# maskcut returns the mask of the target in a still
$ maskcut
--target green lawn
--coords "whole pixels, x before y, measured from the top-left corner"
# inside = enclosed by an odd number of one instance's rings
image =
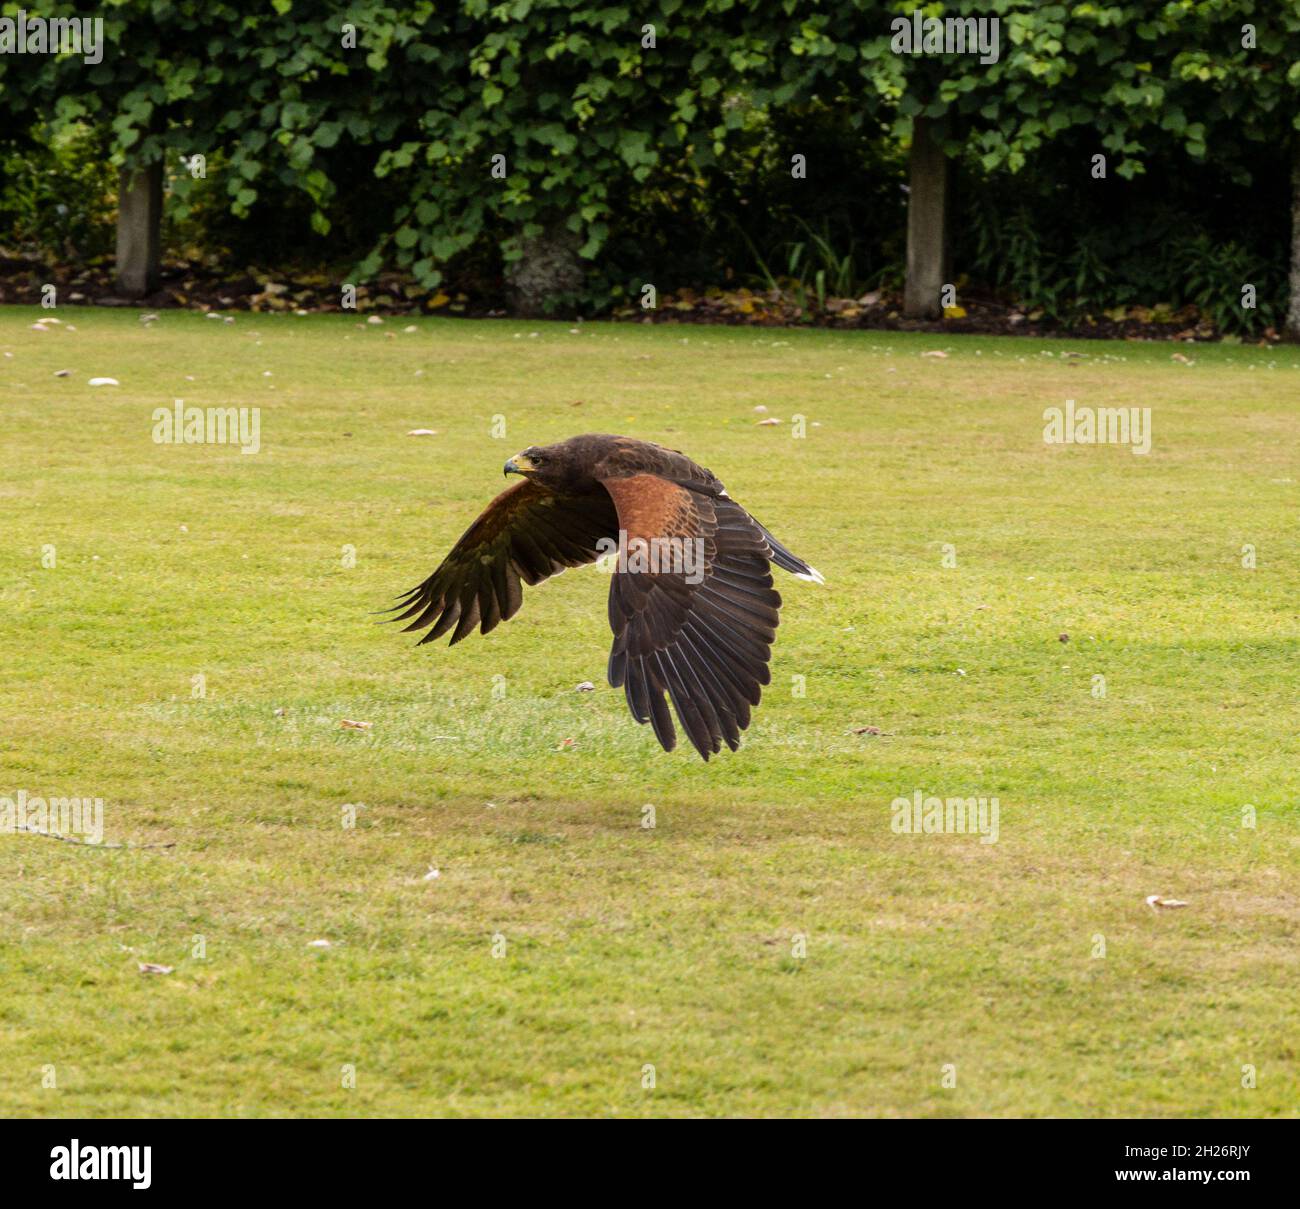
[[[30,330],[43,311],[0,311],[0,418],[4,436],[0,794],[102,797],[107,841],[174,847],[94,850],[26,834],[0,834],[0,1112],[4,1115],[1296,1115],[1300,1026],[1300,708],[1300,350],[630,325],[402,320],[240,315],[231,325],[171,311],[146,328],[135,312],[61,309],[51,331]],[[686,744],[666,755],[605,682],[607,577],[584,567],[527,592],[522,614],[487,637],[423,647],[370,614],[424,577],[495,491],[509,453],[583,431],[620,432],[682,448],[828,580],[824,588],[779,576],[785,603],[770,687],[739,752],[702,763]],[[1044,408],[1082,405],[1151,407],[1153,450],[1043,443]],[[915,792],[998,797],[1000,837],[895,834],[889,804]],[[153,411],[185,405],[260,407],[260,450],[153,442]],[[1155,914],[1151,893],[1190,904]],[[758,404],[784,423],[756,427]]]

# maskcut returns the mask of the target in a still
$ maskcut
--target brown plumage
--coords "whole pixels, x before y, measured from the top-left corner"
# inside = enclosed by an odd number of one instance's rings
[[[734,751],[770,676],[768,665],[782,598],[773,588],[771,563],[818,583],[822,576],[789,551],[728,495],[719,479],[681,453],[628,437],[588,434],[546,447],[531,447],[505,463],[505,473],[524,477],[495,498],[428,579],[404,596],[395,609],[410,631],[432,626],[422,644],[451,631],[452,645],[478,625],[485,634],[519,610],[523,583],[532,585],[568,567],[592,562],[605,553],[617,554],[620,562],[609,589],[608,614],[614,638],[607,672],[611,685],[624,688],[630,711],[639,723],[649,722],[665,751],[675,748],[676,736],[665,692],[690,740],[705,761],[725,743]]]

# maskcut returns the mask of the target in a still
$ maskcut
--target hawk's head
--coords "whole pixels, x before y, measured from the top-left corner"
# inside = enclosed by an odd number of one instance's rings
[[[584,468],[579,466],[573,452],[566,443],[542,447],[531,446],[507,460],[504,466],[504,475],[517,474],[556,490],[572,486],[585,472]]]

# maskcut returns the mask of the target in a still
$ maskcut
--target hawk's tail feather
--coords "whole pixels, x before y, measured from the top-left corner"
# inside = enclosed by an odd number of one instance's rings
[[[759,522],[755,520],[771,551],[771,562],[801,579],[821,584],[825,582],[824,577],[817,570],[793,553],[781,543]]]

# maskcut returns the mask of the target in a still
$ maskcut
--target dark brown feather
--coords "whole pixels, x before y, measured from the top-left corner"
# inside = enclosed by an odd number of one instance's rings
[[[403,610],[393,621],[413,619],[405,631],[434,627],[421,643],[439,638],[455,625],[450,643],[455,645],[478,625],[484,635],[515,614],[522,605],[521,580],[532,586],[565,568],[595,561],[600,539],[617,539],[617,518],[610,498],[602,488],[573,495],[559,495],[537,483],[523,479],[498,495],[464,534],[441,565],[424,582],[404,596],[397,608]]]
[[[609,615],[614,637],[609,674],[612,685],[623,685],[632,716],[641,722],[649,720],[666,750],[675,745],[675,732],[663,706],[666,693],[692,745],[706,761],[724,742],[734,750],[766,683],[770,681],[768,663],[779,617],[780,595],[774,591],[762,532],[740,507],[721,495],[703,495],[651,473],[603,480],[618,510],[619,526],[630,549],[638,538],[698,539],[704,551],[701,581],[693,584],[685,569],[619,569],[610,588]]]

